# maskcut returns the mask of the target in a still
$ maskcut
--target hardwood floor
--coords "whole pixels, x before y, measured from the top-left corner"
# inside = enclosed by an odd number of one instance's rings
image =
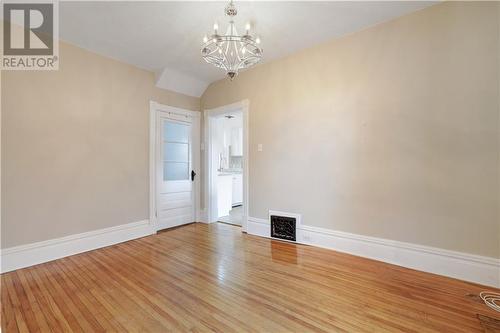
[[[202,224],[196,223],[140,239],[3,274],[1,288],[2,332],[92,331],[171,332],[177,331],[190,332],[379,332],[482,332],[477,313],[497,318],[499,314],[481,304],[475,296],[485,287],[323,249],[274,241],[240,233],[240,228],[223,224]]]

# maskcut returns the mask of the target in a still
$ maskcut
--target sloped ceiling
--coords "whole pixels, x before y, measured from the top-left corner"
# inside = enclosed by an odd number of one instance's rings
[[[189,95],[199,97],[210,83],[225,77],[224,72],[204,62],[200,55],[200,48],[203,36],[210,33],[214,22],[217,21],[224,32],[227,21],[223,11],[227,2],[120,2],[116,1],[104,2],[70,2],[60,2],[60,38],[76,45],[103,55],[108,56],[156,73],[157,86]],[[376,24],[426,7],[436,3],[423,1],[363,2],[283,2],[248,1],[236,3],[239,12],[235,22],[242,31],[246,22],[251,22],[256,33],[262,37],[264,53],[263,62],[279,58],[330,39],[354,32]]]

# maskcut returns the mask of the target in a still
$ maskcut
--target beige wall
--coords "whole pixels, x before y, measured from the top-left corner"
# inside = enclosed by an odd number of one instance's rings
[[[212,84],[202,97],[202,108],[212,108],[248,98],[250,103],[250,217],[266,218],[269,209],[302,213],[304,224],[500,258],[499,175],[499,3],[449,2],[432,7],[244,72],[232,82],[224,80]],[[264,152],[257,152],[257,143],[263,143]]]
[[[498,85],[498,103],[497,134],[498,144],[499,150],[497,158],[497,162],[499,166],[497,169],[497,180],[498,184],[497,203],[497,214],[498,222],[497,220],[499,232],[500,234],[500,56],[497,57],[498,63],[498,69],[497,67],[498,73],[497,79]],[[500,55],[500,3],[497,3],[497,15],[498,41],[497,45],[498,49],[498,55]],[[499,235],[498,243],[498,247],[500,250],[500,237]]]
[[[149,103],[151,99],[161,103],[193,110],[199,110],[199,99],[155,88],[153,73],[95,54],[65,43],[60,43],[60,70],[48,72],[34,71],[3,72],[1,77],[2,111],[1,146],[2,160],[2,248],[60,237],[67,235],[148,219],[149,214],[148,192],[149,182],[148,168],[149,136]]]

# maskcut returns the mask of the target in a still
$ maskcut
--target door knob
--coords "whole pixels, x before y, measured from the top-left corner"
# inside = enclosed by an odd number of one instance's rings
[[[191,172],[191,180],[194,181],[196,174],[193,169]]]

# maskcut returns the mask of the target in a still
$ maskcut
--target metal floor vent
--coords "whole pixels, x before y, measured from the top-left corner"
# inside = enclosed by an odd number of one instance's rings
[[[274,215],[270,215],[271,233],[271,237],[274,238],[286,240],[291,241],[296,241],[297,229],[297,218],[293,217]]]

